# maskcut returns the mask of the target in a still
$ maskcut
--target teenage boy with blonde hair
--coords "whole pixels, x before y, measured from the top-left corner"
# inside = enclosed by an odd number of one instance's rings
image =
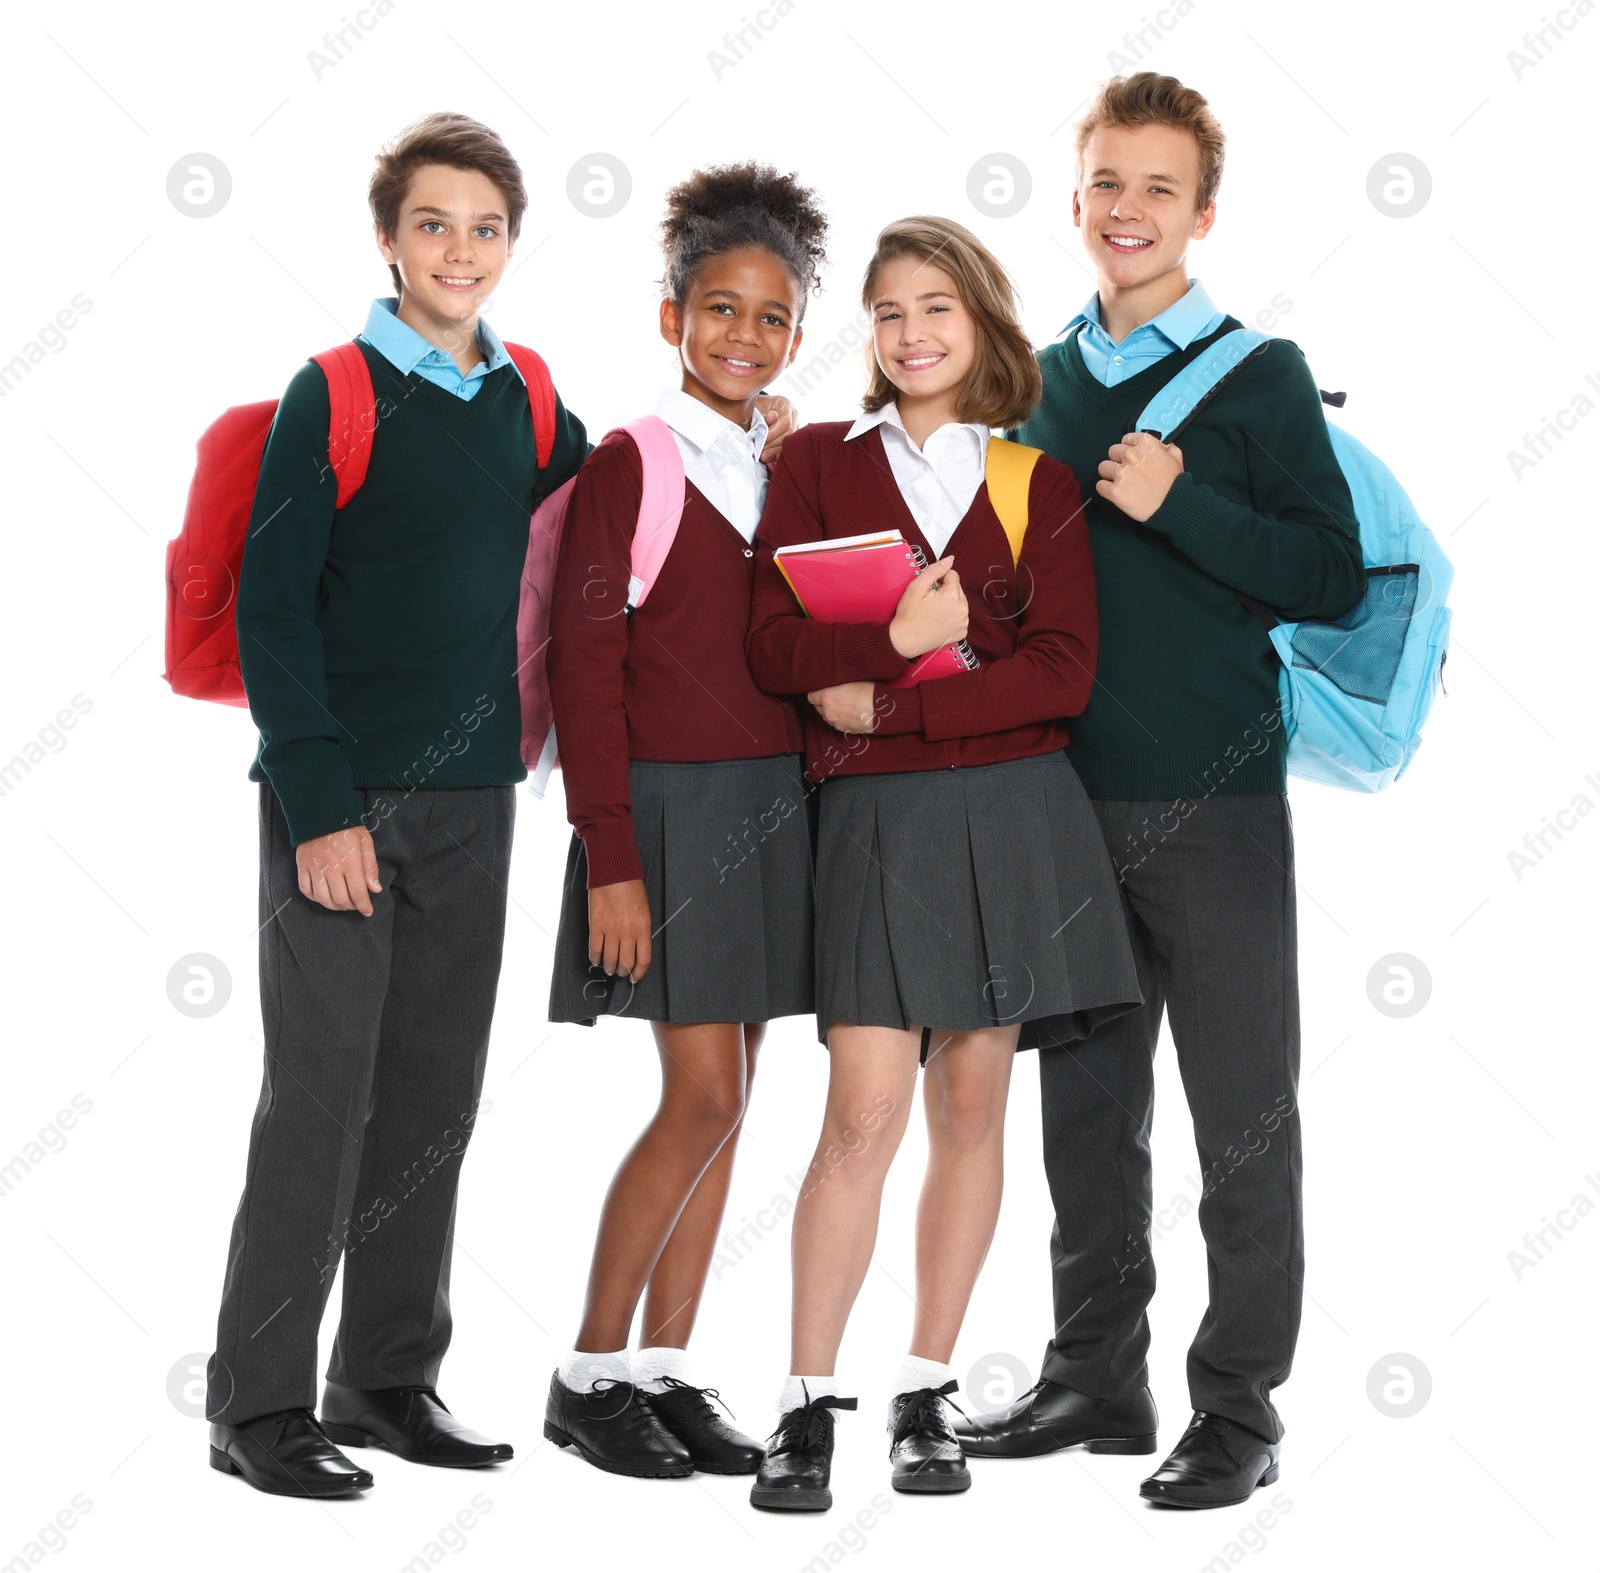
[[[1040,357],[1045,392],[1039,410],[1014,435],[1074,467],[1083,490],[1095,562],[1102,639],[1094,693],[1067,750],[1097,811],[1118,875],[1145,1004],[1076,1045],[1040,1047],[1045,1159],[1057,1218],[1053,1238],[1055,1325],[1039,1383],[1007,1410],[958,1427],[969,1454],[1016,1458],[1083,1443],[1093,1452],[1154,1453],[1158,1418],[1148,1388],[1153,1058],[1165,1009],[1173,1035],[1205,1180],[1198,1211],[1208,1259],[1209,1302],[1187,1360],[1193,1419],[1167,1460],[1140,1488],[1150,1501],[1193,1508],[1237,1503],[1278,1477],[1281,1423],[1270,1392],[1288,1376],[1300,1318],[1303,1267],[1295,887],[1276,653],[1241,594],[1290,619],[1341,617],[1360,598],[1365,583],[1350,494],[1327,436],[1318,390],[1297,347],[1281,339],[1235,372],[1172,445],[1134,429],[1137,415],[1165,382],[1239,321],[1218,310],[1187,268],[1187,248],[1213,228],[1225,139],[1204,98],[1172,78],[1148,72],[1107,82],[1078,126],[1074,219],[1098,274],[1097,292]]]

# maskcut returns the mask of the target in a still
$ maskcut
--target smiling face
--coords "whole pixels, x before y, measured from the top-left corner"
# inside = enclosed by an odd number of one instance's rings
[[[1191,132],[1174,126],[1147,124],[1135,126],[1100,125],[1090,136],[1084,150],[1078,188],[1073,195],[1073,215],[1103,286],[1122,293],[1146,290],[1165,279],[1179,297],[1186,291],[1185,260],[1189,240],[1205,236],[1215,219],[1215,203],[1197,209],[1200,162],[1199,142]]]
[[[399,317],[432,342],[455,353],[475,331],[478,314],[503,275],[512,252],[505,201],[497,186],[482,172],[426,164],[416,169],[401,207],[395,236],[377,230],[378,246],[385,259],[399,268],[402,284]]]
[[[792,363],[803,336],[798,324],[802,302],[800,284],[778,258],[764,247],[752,245],[709,257],[690,284],[681,307],[669,298],[660,304],[661,336],[679,349],[683,370],[683,390],[742,427],[748,427],[753,403],[772,376]]]
[[[874,323],[874,350],[879,368],[900,393],[902,418],[906,417],[906,401],[953,410],[957,395],[974,367],[977,350],[977,331],[974,318],[959,295],[956,280],[936,263],[910,254],[884,263],[873,280],[870,294]]]

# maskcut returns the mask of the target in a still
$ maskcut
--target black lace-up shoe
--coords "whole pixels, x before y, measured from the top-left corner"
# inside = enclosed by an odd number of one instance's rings
[[[1141,1484],[1140,1497],[1158,1504],[1190,1508],[1229,1506],[1246,1501],[1258,1486],[1273,1484],[1279,1477],[1280,1445],[1239,1424],[1206,1412],[1195,1412],[1188,1428],[1163,1465]]]
[[[567,1387],[558,1373],[552,1375],[543,1435],[561,1448],[572,1447],[588,1462],[605,1471],[642,1478],[680,1478],[694,1473],[689,1450],[661,1426],[638,1388],[630,1382],[601,1379],[588,1392],[577,1392]]]
[[[756,1474],[763,1458],[763,1446],[730,1425],[710,1401],[721,1402],[720,1394],[714,1389],[696,1387],[670,1375],[662,1379],[668,1391],[661,1393],[644,1392],[643,1399],[662,1426],[688,1450],[696,1471],[726,1475]]]
[[[1091,1453],[1153,1454],[1157,1446],[1157,1411],[1147,1386],[1114,1400],[1097,1399],[1043,1377],[1035,1386],[1002,1411],[956,1421],[954,1430],[968,1456],[1011,1458],[1030,1457],[1081,1444]]]
[[[956,1492],[970,1488],[971,1477],[944,1398],[959,1386],[953,1378],[938,1388],[926,1388],[896,1395],[890,1402],[892,1486],[896,1491],[923,1493]]]
[[[272,1494],[313,1498],[339,1497],[371,1488],[374,1476],[351,1462],[338,1450],[309,1409],[301,1408],[267,1414],[239,1424],[213,1423],[210,1428],[210,1464],[221,1472],[239,1475],[258,1490]]]
[[[857,1399],[823,1395],[783,1414],[775,1433],[770,1437],[750,1499],[754,1507],[793,1511],[821,1511],[832,1507],[830,1482],[834,1437],[834,1410],[856,1410]]]
[[[493,1441],[474,1432],[455,1418],[431,1388],[408,1388],[362,1390],[345,1387],[328,1381],[324,1387],[321,1422],[329,1439],[342,1446],[380,1446],[411,1462],[445,1467],[474,1468],[509,1461],[514,1451],[510,1443]]]

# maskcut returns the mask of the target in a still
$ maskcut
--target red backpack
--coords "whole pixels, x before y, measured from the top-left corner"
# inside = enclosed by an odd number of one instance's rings
[[[167,550],[166,680],[177,695],[238,706],[247,704],[240,668],[234,610],[241,566],[263,451],[278,405],[277,399],[229,408],[201,435],[182,528]],[[376,400],[367,363],[358,344],[349,342],[313,357],[327,378],[330,404],[329,457],[337,479],[336,507],[343,509],[365,481],[377,417]],[[505,346],[528,388],[539,468],[548,464],[555,440],[555,390],[544,361],[531,349],[506,342]]]

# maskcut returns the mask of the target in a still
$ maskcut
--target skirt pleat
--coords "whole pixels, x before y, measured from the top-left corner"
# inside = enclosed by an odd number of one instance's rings
[[[837,778],[823,785],[817,865],[818,1038],[835,1022],[951,1032],[1021,1024],[1021,1047],[1074,1041],[1142,1001],[1114,875],[1093,810],[1064,753],[956,770]]]
[[[552,978],[550,1020],[591,1025],[602,1014],[665,1022],[757,1022],[813,1011],[814,997],[812,853],[805,785],[797,755],[764,759],[690,764],[631,762],[630,772],[633,815],[652,920],[652,963],[640,983],[608,976],[588,962],[587,867],[582,842],[574,835],[569,854]]]

